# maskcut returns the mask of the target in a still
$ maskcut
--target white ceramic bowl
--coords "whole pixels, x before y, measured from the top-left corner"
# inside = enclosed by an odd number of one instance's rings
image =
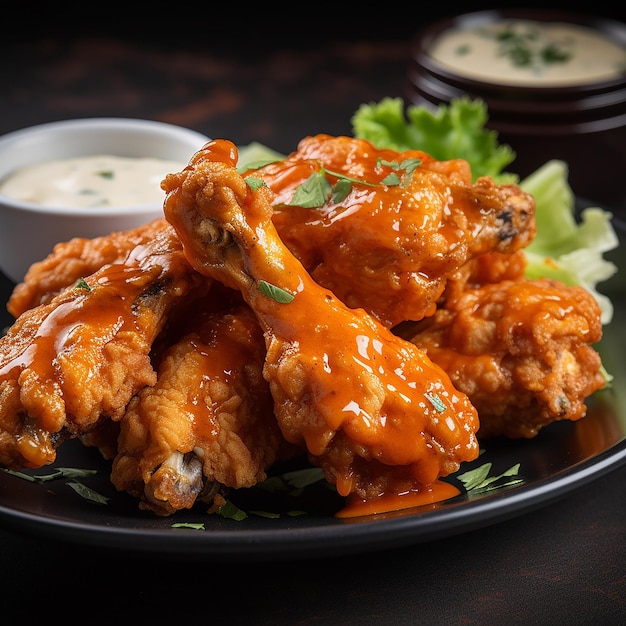
[[[131,158],[148,157],[185,163],[210,139],[201,133],[175,125],[149,120],[125,118],[87,118],[40,124],[0,136],[0,181],[17,169],[41,162],[104,154]],[[62,207],[53,208],[17,200],[0,193],[0,270],[14,282],[20,282],[31,264],[44,258],[51,252],[55,244],[76,237],[92,238],[116,231],[133,228],[163,215],[162,202],[126,207],[81,209]]]

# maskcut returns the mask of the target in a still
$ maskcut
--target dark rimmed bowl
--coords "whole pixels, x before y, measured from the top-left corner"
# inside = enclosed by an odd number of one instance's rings
[[[507,19],[520,19],[547,22],[564,22],[591,28],[626,49],[626,24],[615,20],[578,13],[553,10],[525,9],[504,9],[469,13],[431,23],[417,33],[412,43],[406,94],[409,103],[435,107],[462,96],[484,99],[489,111],[488,126],[498,132],[500,142],[510,144],[517,156],[510,169],[525,177],[549,159],[559,159],[568,162],[572,187],[577,195],[597,201],[609,207],[626,209],[626,190],[621,173],[626,165],[626,71],[613,79],[595,82],[554,86],[542,84],[537,86],[494,82],[472,78],[455,72],[432,57],[430,51],[437,38],[450,29],[481,26]]]

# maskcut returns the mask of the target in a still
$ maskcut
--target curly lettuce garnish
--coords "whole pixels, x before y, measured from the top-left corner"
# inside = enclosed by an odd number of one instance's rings
[[[597,291],[597,284],[611,278],[618,268],[603,257],[604,253],[618,247],[619,241],[611,221],[612,213],[598,207],[589,207],[582,210],[579,222],[575,215],[575,196],[568,182],[568,169],[565,161],[551,160],[520,182],[520,187],[532,195],[536,202],[537,236],[525,250],[528,262],[526,273],[529,278],[549,277],[570,285],[581,285],[593,294],[601,308],[603,325],[610,322],[613,315],[613,306],[609,298]]]
[[[487,108],[483,100],[472,100],[465,97],[454,100],[448,105],[441,105],[433,111],[419,105],[405,105],[401,98],[384,98],[379,103],[362,104],[351,119],[354,137],[366,139],[379,148],[386,148],[402,151],[417,149],[424,151],[438,160],[465,159],[470,165],[474,179],[484,175],[490,176],[500,183],[518,181],[518,175],[503,171],[517,156],[510,146],[498,143],[498,132],[484,128],[488,118]]]

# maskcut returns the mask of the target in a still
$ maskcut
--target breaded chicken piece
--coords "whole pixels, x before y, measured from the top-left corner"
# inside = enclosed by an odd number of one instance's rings
[[[105,419],[119,420],[132,396],[145,386],[154,384],[157,379],[150,360],[152,344],[166,322],[169,311],[183,298],[195,292],[206,289],[207,281],[192,270],[184,255],[179,241],[170,229],[161,229],[155,239],[135,247],[123,262],[107,265],[84,279],[82,283],[67,288],[49,302],[29,309],[19,317],[0,341],[0,465],[13,469],[40,467],[55,460],[57,447],[65,439],[85,435]]]
[[[364,499],[410,490],[419,485],[427,485],[458,469],[460,462],[477,458],[478,444],[475,435],[478,425],[476,412],[466,396],[454,388],[447,374],[412,344],[397,337],[365,311],[349,309],[333,293],[314,282],[297,259],[281,241],[271,221],[273,194],[266,185],[249,184],[236,172],[237,149],[231,142],[220,140],[210,142],[192,157],[189,166],[179,173],[168,175],[162,185],[167,194],[164,206],[165,216],[178,232],[189,260],[199,272],[240,291],[264,329],[267,352],[263,371],[274,398],[274,411],[284,437],[296,446],[306,446],[311,461],[322,468],[328,481],[344,496],[354,494]]]
[[[592,345],[601,339],[602,329],[600,310],[595,298],[582,287],[565,285],[548,279],[530,280],[521,277],[473,286],[450,283],[443,302],[435,315],[414,325],[410,334],[405,327],[403,334],[428,353],[429,357],[447,371],[456,387],[468,395],[479,413],[480,425],[478,435],[481,440],[492,437],[533,438],[544,426],[558,420],[578,420],[586,414],[585,398],[605,385],[600,356]]]
[[[320,134],[302,139],[297,150],[286,159],[249,173],[264,180],[275,193],[273,221],[281,238],[318,283],[331,290],[351,308],[364,308],[389,328],[405,320],[418,320],[433,313],[449,277],[469,260],[489,252],[512,253],[526,246],[535,235],[534,199],[515,185],[496,185],[490,178],[482,178],[472,185],[469,165],[465,160],[438,161],[422,151],[397,152],[377,149],[366,140]],[[49,257],[31,267],[23,282],[16,287],[7,306],[14,316],[50,298],[52,294],[126,253],[131,245],[145,241],[166,225],[163,220],[157,220],[145,227],[92,240],[75,240],[57,245]],[[342,182],[350,184],[346,197],[328,194],[320,201],[293,207],[298,191],[311,176],[319,175],[323,170],[326,174],[317,179],[316,190],[335,183],[343,176]],[[396,175],[398,184],[388,180]]]
[[[207,312],[191,323],[189,332],[166,351],[160,364],[156,385],[145,388],[133,399],[120,423],[121,430],[118,440],[118,453],[113,462],[111,480],[118,490],[127,492],[140,499],[140,507],[163,516],[193,506],[197,499],[210,503],[216,493],[224,487],[235,489],[252,486],[266,478],[266,470],[277,460],[281,448],[286,447],[273,413],[273,403],[268,384],[262,376],[266,344],[256,318],[247,306],[242,305],[230,311]]]
[[[329,289],[350,307],[364,309],[390,328],[405,320],[418,320],[433,313],[449,276],[471,259],[489,252],[512,253],[526,246],[535,237],[534,199],[515,185],[496,185],[492,179],[483,176],[473,184],[469,165],[465,160],[438,161],[426,153],[416,150],[401,152],[376,148],[366,140],[320,134],[302,139],[297,150],[283,161],[267,165],[248,174],[262,178],[275,193],[273,221],[282,240],[302,263],[316,282]],[[330,188],[338,182],[346,189],[344,195]]]
[[[56,295],[82,278],[87,277],[106,265],[123,261],[134,248],[145,244],[158,237],[163,238],[161,231],[171,229],[166,220],[162,218],[130,230],[115,232],[108,235],[91,239],[83,238],[74,238],[66,242],[58,243],[46,258],[33,264],[27,272],[22,282],[16,285],[7,304],[8,311],[16,318],[28,309],[48,302]],[[173,231],[165,235],[173,237]]]

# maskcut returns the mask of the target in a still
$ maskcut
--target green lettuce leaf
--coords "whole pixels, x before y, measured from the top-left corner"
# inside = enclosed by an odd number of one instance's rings
[[[285,156],[269,147],[259,142],[252,142],[252,143],[238,147],[238,163],[237,170],[240,174],[251,169],[258,169],[270,163],[284,160]]]
[[[519,181],[519,176],[503,171],[515,158],[516,154],[510,146],[498,143],[498,132],[484,128],[488,118],[487,107],[483,100],[464,97],[452,101],[449,105],[441,105],[433,111],[418,105],[411,105],[405,107],[402,98],[386,98],[377,103],[361,104],[351,119],[354,137],[367,139],[377,147],[403,151],[411,149],[419,149],[439,160],[463,158],[470,164],[474,180],[480,176],[490,176],[499,183]]]
[[[611,222],[612,216],[610,212],[598,207],[589,207],[582,210],[578,221],[575,214],[575,197],[568,181],[568,168],[565,162],[558,160],[551,160],[520,182],[520,187],[535,197],[536,209],[537,236],[525,249],[528,262],[525,274],[531,278],[547,277],[559,280],[569,285],[581,285],[593,294],[600,306],[604,325],[612,320],[613,306],[609,298],[597,290],[598,283],[605,281],[615,274],[617,266],[603,257],[604,253],[617,247],[619,240]]]

